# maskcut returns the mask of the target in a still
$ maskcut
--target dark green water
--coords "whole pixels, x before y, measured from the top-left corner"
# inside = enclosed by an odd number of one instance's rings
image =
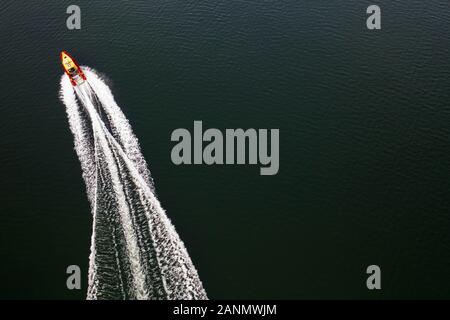
[[[85,298],[91,229],[91,215],[64,108],[58,98],[61,72],[59,50],[67,50],[82,64],[95,68],[106,76],[117,101],[133,126],[155,181],[158,197],[185,243],[210,298],[449,298],[450,232],[450,138],[450,10],[448,1],[378,1],[382,14],[382,31],[370,32],[365,27],[366,9],[372,1],[113,1],[77,1],[82,13],[82,30],[66,30],[67,1],[6,1],[0,3],[0,298]],[[202,120],[204,127],[227,128],[280,128],[280,170],[277,176],[260,176],[258,166],[174,166],[170,159],[170,132],[181,127],[192,129],[194,120]],[[382,291],[376,292],[366,290],[366,266],[377,263],[382,269]],[[67,291],[65,268],[72,264],[82,266],[83,290]]]

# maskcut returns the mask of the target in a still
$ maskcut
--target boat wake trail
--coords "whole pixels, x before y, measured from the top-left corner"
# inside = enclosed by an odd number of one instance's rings
[[[60,98],[65,105],[70,127],[74,137],[75,149],[81,164],[83,178],[85,182],[93,216],[93,226],[89,264],[89,279],[87,299],[207,299],[206,293],[184,245],[156,197],[152,179],[145,160],[140,150],[138,142],[126,118],[116,103],[109,88],[93,69],[82,67],[88,80],[76,87],[72,86],[68,77],[62,76],[61,83]]]

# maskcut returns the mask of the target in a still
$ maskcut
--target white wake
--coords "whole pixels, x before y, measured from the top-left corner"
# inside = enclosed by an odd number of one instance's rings
[[[67,76],[61,78],[60,99],[65,104],[70,127],[74,137],[75,149],[81,164],[83,178],[85,182],[93,216],[93,228],[91,242],[91,253],[89,259],[89,272],[88,299],[207,299],[206,293],[184,245],[157,199],[154,192],[153,182],[145,160],[140,150],[138,142],[128,121],[115,101],[109,88],[93,69],[82,67],[88,80],[76,87],[72,86]]]

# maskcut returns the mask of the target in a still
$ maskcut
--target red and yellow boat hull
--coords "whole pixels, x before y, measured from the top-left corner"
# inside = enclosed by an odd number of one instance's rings
[[[69,78],[73,86],[76,86],[82,84],[86,79],[86,77],[81,69],[77,63],[66,51],[62,51],[60,54],[61,63],[65,72]]]

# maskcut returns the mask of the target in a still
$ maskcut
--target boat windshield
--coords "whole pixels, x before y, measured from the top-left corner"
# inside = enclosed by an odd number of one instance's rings
[[[76,68],[73,67],[69,69],[68,68],[68,72],[72,74],[73,73],[76,71]]]

